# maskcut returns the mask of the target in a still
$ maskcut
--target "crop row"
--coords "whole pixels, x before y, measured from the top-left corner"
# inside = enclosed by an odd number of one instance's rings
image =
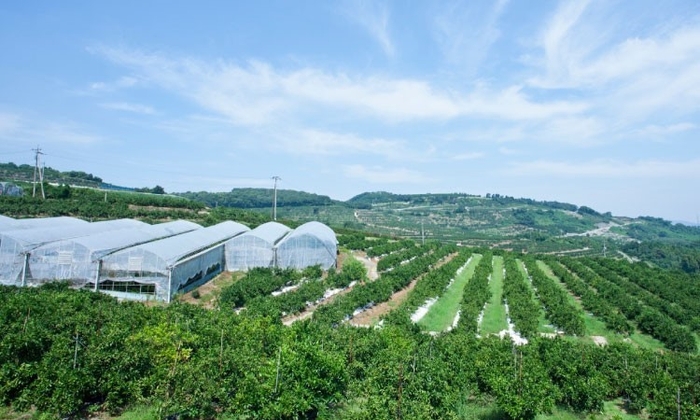
[[[415,242],[411,240],[400,240],[402,241],[389,242],[385,243],[377,244],[366,250],[368,257],[376,257],[389,254],[393,252],[399,251],[407,248],[411,248],[416,246]]]
[[[546,311],[548,319],[556,326],[569,335],[583,335],[585,332],[585,326],[583,320],[583,314],[567,299],[567,293],[541,270],[533,257],[525,257],[523,261],[539,299],[542,303]]]
[[[366,271],[363,264],[356,260],[349,260],[344,263],[342,271],[338,272],[332,271],[324,278],[313,278],[303,282],[295,289],[276,295],[260,295],[250,300],[245,307],[249,313],[277,318],[300,312],[307,308],[310,303],[316,302],[323,298],[329,289],[342,289],[348,287],[351,283],[365,279]]]
[[[505,272],[503,291],[503,299],[508,305],[510,317],[514,324],[517,331],[522,335],[526,337],[531,337],[535,335],[537,331],[540,312],[539,306],[536,302],[530,287],[527,283],[519,269],[515,258],[510,254],[504,255]]]
[[[694,338],[688,329],[675,323],[672,319],[653,308],[646,306],[633,296],[631,290],[621,287],[603,277],[579,261],[567,259],[565,264],[583,280],[595,288],[600,296],[606,299],[616,306],[630,320],[636,321],[639,329],[664,343],[670,350],[689,352],[694,352],[698,349]]]
[[[248,301],[259,296],[265,296],[285,286],[290,286],[296,284],[304,278],[320,278],[322,273],[319,267],[315,266],[307,269],[302,272],[294,270],[285,270],[266,268],[254,268],[247,272],[245,276],[222,290],[219,300],[220,307],[240,308],[246,305]]]
[[[653,294],[673,303],[672,307],[684,310],[687,317],[686,322],[696,331],[700,332],[700,290],[697,286],[697,278],[682,272],[666,270],[651,267],[644,263],[628,264],[618,260],[608,259],[598,259],[597,262],[633,282]],[[677,319],[674,315],[669,314],[672,318]]]
[[[382,274],[379,279],[354,287],[352,291],[335,299],[332,303],[320,307],[314,313],[313,319],[324,323],[335,324],[352,317],[355,311],[361,308],[366,308],[388,300],[392,294],[406,287],[413,280],[431,270],[434,264],[450,254],[456,252],[457,248],[453,245],[445,245],[437,248],[400,266],[389,272]]]
[[[457,274],[458,270],[466,265],[471,257],[471,253],[463,250],[448,262],[436,269],[432,270],[421,279],[412,290],[406,300],[401,306],[409,315],[425,303],[427,299],[439,297],[443,294],[450,283],[454,279]]]
[[[547,257],[546,262],[553,272],[567,287],[573,294],[581,299],[581,303],[585,309],[603,321],[608,329],[617,333],[624,334],[630,334],[634,329],[620,312],[606,300],[600,296],[588,285],[579,278],[571,273],[566,267],[561,264],[562,259],[558,259]]]
[[[420,255],[425,254],[427,249],[433,249],[436,244],[428,244],[430,245],[416,246],[412,246],[382,257],[377,264],[377,268],[378,272],[384,272],[394,268]]]
[[[460,317],[458,325],[458,329],[473,335],[477,334],[478,330],[478,315],[483,309],[485,304],[491,297],[491,292],[489,288],[489,281],[492,270],[492,253],[488,251],[483,253],[483,256],[476,268],[473,276],[465,288],[460,308]]]

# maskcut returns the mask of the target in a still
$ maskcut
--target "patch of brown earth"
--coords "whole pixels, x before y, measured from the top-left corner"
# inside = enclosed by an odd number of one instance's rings
[[[393,294],[389,300],[381,303],[370,308],[354,317],[350,322],[350,325],[367,327],[375,324],[383,316],[398,306],[405,300],[416,284],[425,274],[424,274],[413,280],[406,288],[405,288]],[[438,268],[445,264],[454,258],[458,254],[454,253],[444,258],[435,265],[435,268]]]

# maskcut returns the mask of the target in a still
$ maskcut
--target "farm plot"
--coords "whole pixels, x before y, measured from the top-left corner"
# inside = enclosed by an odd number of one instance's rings
[[[418,323],[424,330],[438,332],[447,330],[453,328],[457,320],[460,303],[462,299],[465,287],[474,274],[475,268],[483,256],[479,254],[474,254],[466,266],[462,270],[458,272],[453,281],[438,300],[434,303],[426,314]]]

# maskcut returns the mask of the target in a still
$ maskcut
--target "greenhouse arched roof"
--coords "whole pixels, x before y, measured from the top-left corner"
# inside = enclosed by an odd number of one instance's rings
[[[112,255],[116,256],[118,253],[127,252],[133,248],[138,248],[145,253],[150,253],[157,256],[169,266],[173,265],[185,257],[250,230],[247,226],[231,221],[226,221],[216,225],[199,229],[178,235],[140,245],[120,251]]]
[[[16,219],[8,218],[7,225],[4,224],[0,225],[3,230],[34,229],[40,228],[43,229],[49,229],[53,228],[83,225],[88,225],[89,223],[84,220],[76,218],[64,216],[58,217],[38,218]]]
[[[276,261],[278,267],[285,268],[293,268],[300,269],[315,265],[320,265],[323,269],[328,269],[336,264],[337,251],[337,239],[335,233],[327,226],[319,222],[313,221],[304,224],[298,227],[277,244],[276,249]]]
[[[67,239],[75,238],[103,232],[129,228],[149,226],[145,223],[131,219],[118,219],[116,220],[105,221],[90,223],[86,222],[77,224],[70,224],[45,229],[41,228],[23,229],[15,229],[8,231],[4,231],[0,233],[0,248],[6,249],[2,252],[7,252],[5,244],[12,243],[15,252],[24,252],[50,242]]]
[[[262,240],[270,244],[270,246],[274,246],[277,242],[290,232],[293,230],[288,227],[278,222],[267,222],[237,237],[232,239],[233,240],[244,237],[253,236]]]

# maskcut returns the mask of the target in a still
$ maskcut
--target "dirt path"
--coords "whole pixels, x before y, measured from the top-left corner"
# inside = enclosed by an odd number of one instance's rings
[[[350,325],[366,327],[373,325],[384,315],[402,303],[407,298],[408,294],[412,291],[416,284],[425,274],[424,274],[413,280],[406,288],[405,288],[393,294],[389,300],[376,305],[357,315],[350,320]],[[436,264],[435,268],[438,268],[448,262],[458,254],[451,254]]]
[[[376,280],[379,276],[378,275],[377,268],[378,258],[373,258],[367,257],[366,252],[364,251],[351,251],[352,256],[364,264],[367,270],[368,280],[372,281]]]

